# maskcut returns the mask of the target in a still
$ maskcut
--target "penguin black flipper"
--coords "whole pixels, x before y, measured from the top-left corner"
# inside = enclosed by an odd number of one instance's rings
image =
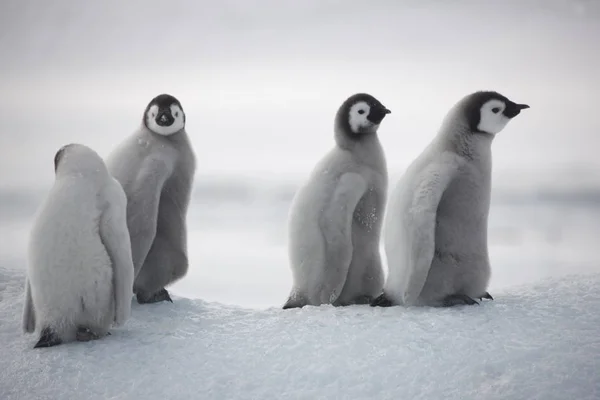
[[[44,328],[41,333],[39,340],[33,348],[40,348],[51,347],[62,344],[62,340],[58,336],[52,329],[48,328]]]
[[[389,307],[393,306],[393,305],[390,299],[389,300],[383,292],[382,294],[370,302],[370,306],[373,307]]]

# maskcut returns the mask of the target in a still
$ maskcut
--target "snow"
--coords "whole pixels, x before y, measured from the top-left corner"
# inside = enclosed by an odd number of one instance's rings
[[[575,275],[551,279],[494,293],[496,299],[478,306],[448,309],[412,308],[372,308],[365,306],[338,308],[326,306],[282,311],[275,307],[257,310],[177,297],[172,304],[139,305],[133,302],[132,317],[124,327],[112,330],[111,336],[96,342],[67,344],[47,349],[33,349],[36,337],[22,334],[20,328],[24,275],[23,270],[0,267],[0,336],[2,341],[0,383],[0,399],[219,399],[515,399],[599,399],[600,392],[600,274]]]

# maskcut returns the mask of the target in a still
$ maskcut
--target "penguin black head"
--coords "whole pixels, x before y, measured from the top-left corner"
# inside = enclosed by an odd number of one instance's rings
[[[463,100],[465,109],[465,113],[468,121],[470,130],[475,133],[482,133],[494,135],[500,132],[512,118],[516,117],[522,110],[530,107],[525,104],[518,104],[513,102],[504,96],[494,91],[479,91],[466,96]]]
[[[80,175],[87,175],[94,174],[106,169],[105,165],[101,157],[92,149],[82,144],[76,143],[71,143],[63,146],[57,151],[54,157],[54,167],[56,175],[65,174],[76,173]]]
[[[62,160],[63,156],[65,152],[69,147],[73,146],[73,144],[69,144],[62,146],[56,153],[54,159],[54,165],[55,173],[56,173],[61,160]]]
[[[335,121],[336,131],[339,129],[349,137],[357,140],[368,134],[376,133],[379,126],[382,121],[387,114],[392,113],[383,104],[371,95],[364,93],[359,93],[351,96],[345,100],[338,110]]]
[[[179,101],[174,97],[168,94],[161,94],[152,99],[146,108],[144,115],[144,125],[153,132],[160,135],[168,136],[180,131],[185,127],[185,115]]]

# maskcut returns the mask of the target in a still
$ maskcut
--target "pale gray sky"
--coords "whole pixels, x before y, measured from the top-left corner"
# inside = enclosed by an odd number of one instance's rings
[[[547,179],[548,171],[562,171],[561,179],[579,179],[586,174],[600,183],[598,92],[600,88],[600,2],[568,0],[455,1],[427,0],[397,1],[316,0],[138,1],[30,1],[4,0],[0,23],[0,183],[4,186],[46,184],[52,180],[54,151],[67,142],[86,143],[103,155],[138,126],[148,100],[165,91],[179,97],[188,116],[188,130],[198,157],[198,176],[221,173],[254,175],[266,172],[274,176],[306,176],[317,160],[333,145],[332,130],[334,112],[345,98],[358,91],[370,92],[394,112],[383,122],[380,133],[392,174],[402,170],[432,138],[449,106],[467,93],[481,89],[497,90],[515,101],[532,105],[499,135],[494,144],[494,172],[520,177],[535,176]]]

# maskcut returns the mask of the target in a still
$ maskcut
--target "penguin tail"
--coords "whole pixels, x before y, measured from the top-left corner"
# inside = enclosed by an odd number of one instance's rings
[[[33,348],[39,348],[50,347],[62,344],[62,341],[58,335],[50,328],[47,327],[42,330],[39,341],[37,343]]]
[[[301,308],[308,304],[307,303],[303,296],[298,295],[297,293],[293,292],[289,297],[285,304],[283,305],[282,309]]]

